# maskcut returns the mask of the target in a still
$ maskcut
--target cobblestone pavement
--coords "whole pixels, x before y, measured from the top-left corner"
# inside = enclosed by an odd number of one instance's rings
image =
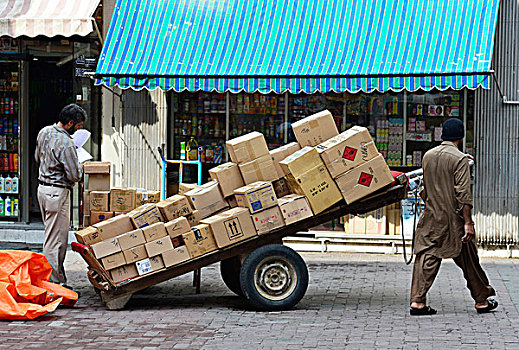
[[[429,303],[440,310],[436,316],[410,317],[408,313],[408,297],[411,273],[411,267],[405,265],[401,256],[357,254],[303,254],[310,271],[310,283],[306,295],[294,310],[282,312],[257,312],[250,310],[244,301],[227,290],[220,278],[218,264],[202,269],[202,294],[196,295],[192,286],[192,273],[150,288],[134,296],[124,311],[106,311],[86,278],[86,266],[75,253],[69,252],[67,259],[69,282],[83,294],[76,308],[68,309],[61,308],[49,315],[33,321],[0,321],[0,347],[13,349],[24,348],[104,348],[233,349],[292,349],[309,348],[332,349],[519,349],[519,343],[519,260],[482,259],[482,263],[497,293],[500,306],[493,314],[480,315],[476,313],[460,270],[449,260],[445,261],[430,294]]]

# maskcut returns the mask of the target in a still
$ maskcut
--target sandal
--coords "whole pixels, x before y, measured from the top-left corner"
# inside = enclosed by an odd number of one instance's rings
[[[419,308],[415,308],[411,307],[410,310],[410,315],[415,316],[433,315],[437,313],[437,310],[432,308],[429,306],[424,306],[426,307]]]
[[[496,300],[492,299],[487,299],[487,301],[488,305],[486,307],[482,308],[476,308],[477,312],[481,314],[484,313],[488,313],[492,310],[496,309],[498,307],[498,303]]]

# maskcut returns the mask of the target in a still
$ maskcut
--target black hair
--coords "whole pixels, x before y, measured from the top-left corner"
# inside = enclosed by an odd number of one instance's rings
[[[76,104],[72,103],[64,107],[59,114],[58,121],[65,125],[72,121],[76,124],[85,121],[87,117],[87,113],[83,108]]]

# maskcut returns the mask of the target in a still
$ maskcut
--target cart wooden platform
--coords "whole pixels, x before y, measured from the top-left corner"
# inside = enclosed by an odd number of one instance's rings
[[[246,298],[255,308],[265,310],[278,310],[289,309],[299,302],[304,295],[308,285],[308,273],[306,265],[298,253],[282,244],[282,237],[290,236],[331,220],[350,214],[362,214],[402,200],[407,196],[407,178],[403,174],[398,176],[394,185],[379,191],[370,196],[349,205],[343,201],[317,215],[232,245],[165,269],[116,284],[95,258],[89,249],[84,245],[73,243],[73,250],[80,253],[89,266],[88,278],[109,310],[123,309],[134,293],[159,283],[215,263],[219,261],[223,280],[231,291]]]

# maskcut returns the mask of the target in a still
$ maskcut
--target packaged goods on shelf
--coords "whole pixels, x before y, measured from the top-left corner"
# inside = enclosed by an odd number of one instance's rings
[[[174,248],[170,238],[169,236],[165,236],[146,243],[145,246],[149,257],[152,257],[160,254],[168,250],[170,250]]]
[[[209,225],[218,247],[221,248],[249,238],[256,235],[256,230],[254,226],[248,209],[237,207],[202,220],[201,223]]]
[[[118,239],[119,245],[123,251],[140,245],[142,245],[147,242],[146,241],[143,231],[141,229],[137,229],[123,234],[116,237]]]
[[[277,180],[272,182],[273,187],[277,198],[280,198],[290,194],[291,190],[287,181],[285,178],[281,178]]]
[[[136,267],[135,264],[127,264],[109,271],[113,281],[117,283],[136,277],[139,275]]]
[[[93,244],[90,246],[96,258],[99,259],[103,258],[121,251],[117,238],[114,237],[109,239]]]
[[[159,223],[152,224],[152,225],[141,228],[142,231],[144,235],[146,242],[150,242],[160,238],[168,236],[167,235],[167,233],[164,222],[157,222]]]
[[[233,195],[234,189],[241,187],[245,184],[237,164],[229,162],[217,166],[209,170],[209,172],[211,179],[217,181],[223,196],[225,198]]]
[[[193,210],[192,214],[186,216],[187,221],[188,219],[189,224],[191,227],[195,226],[199,224],[202,218],[200,212],[197,210]]]
[[[251,161],[258,158],[269,154],[268,146],[265,140],[264,135],[255,131],[250,133],[233,139],[226,142],[230,158],[231,158],[232,162],[239,164]]]
[[[309,204],[305,196],[295,194],[291,194],[278,199],[278,203],[280,208],[281,213],[284,219],[286,225],[288,225],[306,218],[313,216],[313,214]]]
[[[279,164],[279,162],[301,149],[300,145],[295,142],[290,143],[270,151],[271,156],[278,175],[278,179],[283,177],[287,174]]]
[[[229,207],[227,203],[224,199],[221,193],[216,181],[211,181],[196,189],[186,192],[186,196],[189,200],[192,206],[197,210],[198,210],[201,218],[205,218],[210,216],[215,213],[223,209]]]
[[[189,260],[191,257],[188,251],[186,245],[179,247],[166,251],[161,254],[164,264],[166,268],[169,267],[173,266],[185,261]]]
[[[142,260],[148,257],[148,255],[144,244],[139,245],[122,251],[126,260],[127,263],[132,263],[137,261]]]
[[[151,203],[147,203],[127,213],[131,220],[134,227],[139,228],[145,227],[163,221],[163,217],[156,205],[157,204]]]
[[[95,224],[114,217],[114,212],[106,211],[91,211],[90,214],[90,225],[94,225]]]
[[[124,265],[127,263],[124,255],[122,251],[108,256],[101,259],[102,266],[107,270],[113,269]]]
[[[235,190],[235,195],[238,206],[249,209],[250,213],[254,213],[273,206],[277,204],[277,198],[271,182],[260,181],[247,185]]]
[[[285,224],[283,217],[280,211],[279,206],[276,206],[251,214],[252,220],[256,229],[258,234],[263,234],[280,227],[284,226]]]
[[[135,202],[136,198],[136,190],[127,188],[112,188],[110,191],[110,211],[127,212],[134,210],[136,206]]]
[[[124,233],[129,232],[134,230],[134,228],[129,217],[124,214],[122,214],[96,224],[92,226],[97,228],[101,238],[103,241],[117,236]]]
[[[90,161],[88,161],[83,164],[83,170],[85,174],[110,174],[110,170],[111,164],[110,162]]]
[[[108,212],[110,207],[109,204],[110,191],[90,191],[89,196],[89,207],[91,211]]]
[[[315,146],[326,141],[331,138],[339,134],[334,118],[328,110],[325,110],[295,122],[291,124],[295,136],[298,142],[301,147],[310,146]]]
[[[98,230],[94,227],[87,227],[83,229],[76,232],[75,233],[76,240],[80,243],[89,246],[102,240]]]
[[[345,201],[349,204],[368,195],[373,192],[386,186],[392,183],[394,179],[382,155],[378,155],[378,156],[341,175],[335,179]]]
[[[341,174],[375,157],[379,154],[372,138],[367,128],[355,126],[315,147],[332,177],[335,178]]]
[[[110,191],[110,174],[88,174],[88,179],[86,187],[89,191]]]
[[[279,178],[276,170],[274,164],[270,155],[266,155],[256,159],[239,165],[239,169],[241,173],[243,180],[245,184],[250,184],[254,182],[261,181],[273,181]]]
[[[186,196],[180,195],[175,195],[164,199],[166,200],[161,201],[156,204],[157,208],[159,209],[163,216],[165,221],[170,221],[175,219],[179,217],[188,215],[192,213],[192,209]]]
[[[216,242],[209,226],[205,224],[200,224],[193,227],[190,232],[183,234],[183,238],[188,251],[191,257],[194,258],[215,250],[218,249]]]
[[[190,231],[191,227],[189,224],[189,222],[186,217],[180,217],[178,218],[173,220],[166,223],[165,224],[165,228],[167,233],[171,238],[176,237],[182,234]]]

